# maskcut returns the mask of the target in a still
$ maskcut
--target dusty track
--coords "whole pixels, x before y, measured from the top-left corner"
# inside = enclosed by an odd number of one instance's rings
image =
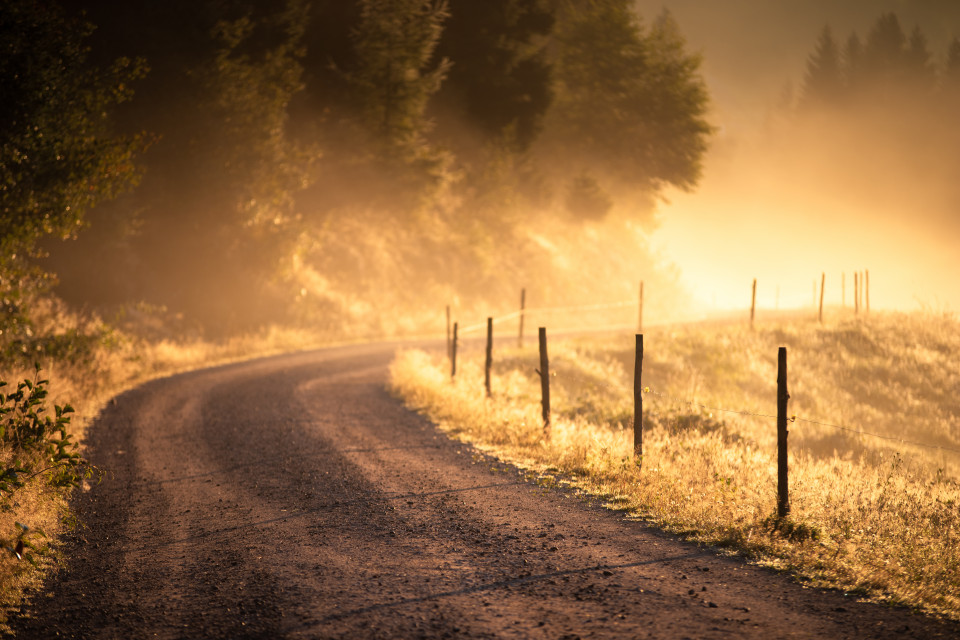
[[[690,545],[561,491],[541,489],[515,470],[448,440],[428,422],[405,409],[384,390],[392,348],[383,345],[334,349],[256,361],[158,380],[120,396],[93,425],[89,439],[89,458],[111,474],[100,485],[78,495],[75,506],[84,526],[68,539],[65,550],[69,561],[13,625],[19,638],[732,638],[927,638],[960,636],[960,626],[946,626],[905,611],[858,603],[840,593],[805,589],[776,574]]]

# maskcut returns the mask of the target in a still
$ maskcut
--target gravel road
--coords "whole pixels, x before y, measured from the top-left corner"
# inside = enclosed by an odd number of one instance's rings
[[[12,625],[19,638],[674,638],[960,638],[960,626],[942,624],[906,611],[857,602],[841,593],[803,588],[785,577],[687,543],[564,491],[540,487],[515,469],[449,440],[426,420],[406,409],[385,390],[391,344],[328,349],[221,367],[154,381],[117,397],[92,426],[88,435],[89,459],[109,473],[101,484],[78,494],[74,504],[83,525],[65,541],[66,566],[52,577]]]

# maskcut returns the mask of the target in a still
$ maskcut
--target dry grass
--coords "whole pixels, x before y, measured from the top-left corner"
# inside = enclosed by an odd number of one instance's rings
[[[532,350],[495,353],[494,398],[483,397],[482,353],[467,353],[459,360],[457,382],[450,382],[445,359],[418,351],[403,352],[392,366],[392,389],[455,436],[539,472],[567,479],[621,508],[699,541],[735,550],[759,561],[789,570],[813,584],[837,587],[876,599],[915,606],[932,613],[960,619],[960,486],[955,479],[960,458],[948,452],[870,437],[806,421],[819,421],[960,450],[958,382],[960,378],[960,325],[950,317],[874,314],[868,323],[847,319],[825,327],[799,322],[767,327],[707,326],[654,330],[645,334],[644,384],[651,389],[645,396],[643,470],[631,460],[633,336],[571,340],[550,345],[554,426],[550,440],[541,437],[537,356]],[[800,420],[790,425],[791,515],[785,522],[775,519],[776,466],[775,419],[718,411],[732,409],[775,415],[776,347],[788,346],[791,410]]]
[[[70,425],[74,440],[82,443],[86,429],[110,398],[149,379],[207,366],[332,344],[333,337],[300,330],[273,328],[254,334],[215,343],[196,338],[180,340],[140,338],[111,329],[96,319],[80,319],[54,304],[35,309],[34,320],[38,337],[67,336],[53,354],[38,346],[23,353],[18,364],[8,363],[0,368],[0,378],[8,383],[7,392],[21,380],[35,378],[35,371],[27,364],[36,360],[42,367],[41,376],[49,380],[48,406],[70,404],[77,410]],[[34,537],[35,543],[54,542],[72,522],[65,492],[49,486],[44,475],[39,475],[17,492],[12,510],[0,511],[0,538],[9,542],[17,531],[17,522],[27,524],[32,531],[41,530],[47,538]],[[3,612],[19,603],[25,590],[39,583],[56,558],[54,553],[47,556],[39,571],[7,549],[0,549],[0,629],[6,616]],[[10,462],[14,456],[11,450],[0,446],[0,466]]]

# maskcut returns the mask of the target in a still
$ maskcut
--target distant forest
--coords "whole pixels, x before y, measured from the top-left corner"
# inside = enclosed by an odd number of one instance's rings
[[[954,35],[941,50],[932,50],[921,28],[902,24],[896,13],[884,13],[862,32],[839,36],[828,26],[823,28],[808,58],[804,80],[785,131],[771,137],[770,144],[780,146],[780,159],[769,161],[795,170],[794,183],[806,183],[825,198],[846,201],[861,211],[870,225],[880,228],[905,224],[930,230],[934,239],[954,238],[960,230],[960,121],[960,39]]]
[[[698,182],[711,128],[707,120],[708,94],[698,66],[671,14],[641,18],[628,0],[422,0],[175,0],[164,2],[9,0],[0,9],[0,136],[0,206],[2,286],[8,332],[22,322],[30,298],[56,284],[57,294],[77,306],[118,313],[130,304],[180,319],[193,330],[219,335],[276,322],[382,325],[409,308],[458,296],[514,297],[518,279],[549,272],[561,251],[545,229],[571,229],[613,218],[638,230],[653,228],[653,203],[667,185],[689,190]],[[596,275],[571,266],[580,281],[553,286],[573,296],[595,287]],[[637,268],[654,268],[645,246],[638,246],[627,287],[634,287]]]
[[[943,56],[934,56],[929,47],[927,38],[919,27],[913,27],[908,36],[895,13],[882,14],[863,39],[854,31],[841,43],[828,24],[824,27],[808,60],[799,107],[806,109],[818,107],[896,109],[912,105],[923,105],[954,110],[960,102],[960,38],[954,36]]]

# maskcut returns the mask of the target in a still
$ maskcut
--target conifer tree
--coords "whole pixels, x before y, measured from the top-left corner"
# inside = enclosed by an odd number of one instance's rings
[[[842,54],[842,63],[843,79],[848,90],[854,89],[861,83],[863,70],[863,44],[859,36],[856,32],[851,32],[844,46]]]
[[[819,36],[813,53],[808,57],[801,97],[801,104],[805,107],[835,104],[841,99],[844,89],[844,80],[842,71],[840,50],[834,38],[831,28],[827,25],[822,30]]]
[[[656,20],[649,32],[644,32],[641,21],[629,0],[595,0],[588,2],[567,1],[562,4],[555,33],[556,56],[554,61],[556,96],[549,137],[556,148],[563,148],[575,175],[595,172],[619,186],[654,193],[668,184],[686,189],[692,187],[699,177],[701,160],[711,128],[705,118],[708,96],[699,72],[700,58],[685,51],[685,43],[673,18],[666,13]]]
[[[879,18],[868,34],[864,48],[862,65],[864,88],[883,101],[897,92],[899,83],[903,80],[907,66],[906,53],[907,40],[896,14],[886,13]]]
[[[904,73],[909,84],[915,93],[914,98],[923,98],[927,96],[934,90],[935,82],[935,71],[932,61],[932,56],[929,50],[927,38],[916,25],[908,41],[904,56]]]

